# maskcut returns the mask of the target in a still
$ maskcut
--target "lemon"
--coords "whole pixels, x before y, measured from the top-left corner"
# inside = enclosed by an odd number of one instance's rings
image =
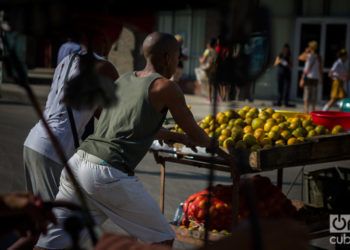
[[[317,132],[313,130],[309,130],[311,131],[308,131],[307,138],[308,138],[312,137],[317,136]]]
[[[232,110],[228,110],[224,112],[225,116],[230,120],[230,119],[234,118],[235,114],[236,113]]]
[[[338,125],[337,125],[335,126],[334,126],[331,132],[331,134],[335,135],[336,134],[343,132],[344,132],[344,130],[342,126]]]
[[[259,150],[262,148],[258,145],[256,144],[254,145],[249,149],[254,152]]]
[[[270,118],[270,114],[264,111],[263,111],[259,113],[258,117],[264,121],[265,121]]]
[[[241,109],[242,110],[240,110],[237,112],[238,114],[241,118],[245,118],[247,112]]]
[[[285,144],[284,140],[280,139],[276,141],[275,144],[277,146],[284,146]]]
[[[256,144],[257,144],[257,139],[251,134],[246,134],[243,136],[243,140],[247,145],[248,146],[252,146]]]
[[[249,117],[247,117],[244,121],[247,125],[251,125],[253,118]]]
[[[235,120],[234,125],[243,127],[244,123],[245,124],[242,118],[239,118]]]
[[[236,142],[235,147],[235,149],[246,149],[247,147],[246,143],[242,140],[238,140],[240,141]]]
[[[223,143],[223,147],[227,149],[228,149],[234,146],[234,140],[231,138],[227,138]]]
[[[297,138],[293,137],[292,136],[289,140],[288,138],[287,144],[289,145],[293,145],[298,143],[298,142]]]
[[[226,128],[221,131],[221,135],[223,135],[227,137],[230,137],[231,135],[231,130]]]
[[[255,133],[253,134],[255,138],[259,141],[265,136],[265,133],[263,129],[259,128],[253,132]]]
[[[260,143],[263,147],[267,145],[272,145],[272,142],[270,138],[268,137],[263,137],[260,141]]]
[[[259,128],[263,128],[264,126],[264,120],[263,120],[260,118],[257,118],[253,119],[253,120],[251,125],[254,130],[258,129]]]
[[[219,124],[227,124],[228,120],[228,119],[224,114],[220,116],[217,118],[218,125]]]
[[[273,126],[276,126],[272,123],[267,122],[266,124],[265,122],[264,129],[265,132],[269,132]]]
[[[281,132],[281,128],[277,125],[276,125],[272,127],[270,131],[271,131],[275,132],[279,134]]]
[[[235,119],[230,119],[228,123],[228,125],[233,126],[235,122]]]
[[[315,127],[315,131],[320,135],[322,135],[326,133],[326,128],[322,125],[318,125]]]
[[[268,133],[268,137],[272,140],[275,141],[279,139],[279,134],[275,131],[271,131]]]
[[[244,133],[246,134],[250,133],[251,135],[254,131],[252,127],[253,126],[248,125],[244,127],[243,130]]]
[[[288,140],[291,136],[291,135],[290,131],[286,130],[283,130],[280,134],[280,135],[284,140]]]

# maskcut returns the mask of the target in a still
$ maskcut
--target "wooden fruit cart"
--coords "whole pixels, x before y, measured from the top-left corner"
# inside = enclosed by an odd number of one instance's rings
[[[275,170],[278,172],[277,177],[277,185],[282,188],[283,178],[283,169],[289,167],[303,166],[308,164],[323,163],[350,159],[350,133],[343,133],[336,135],[328,135],[315,137],[311,138],[304,142],[299,144],[271,148],[253,152],[247,150],[233,151],[229,153],[234,155],[237,161],[237,166],[240,174],[253,173]],[[164,212],[165,176],[166,162],[170,162],[208,169],[212,168],[217,171],[232,173],[232,169],[229,165],[223,158],[206,153],[204,149],[200,149],[198,154],[185,147],[170,147],[165,145],[161,146],[155,143],[150,150],[153,154],[156,161],[160,166],[160,209]],[[312,238],[318,238],[328,233],[328,220],[326,224],[325,222],[309,225],[312,232]],[[180,234],[179,238],[184,238]]]

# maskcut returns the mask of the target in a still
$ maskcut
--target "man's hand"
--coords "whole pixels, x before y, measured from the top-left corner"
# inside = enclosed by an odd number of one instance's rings
[[[185,134],[182,134],[170,131],[167,129],[163,128],[162,127],[158,133],[157,132],[156,138],[162,146],[163,142],[167,144],[172,146],[175,143],[179,143],[184,145],[190,148],[195,152],[197,152],[196,146],[197,146],[190,137]]]
[[[40,198],[29,193],[11,193],[1,197],[1,201],[0,205],[1,215],[4,219],[0,219],[7,222],[2,224],[2,231],[16,230],[25,236],[29,232],[34,235],[42,232],[46,233],[49,222],[56,223],[56,219],[54,215],[50,209],[45,208],[43,202]]]

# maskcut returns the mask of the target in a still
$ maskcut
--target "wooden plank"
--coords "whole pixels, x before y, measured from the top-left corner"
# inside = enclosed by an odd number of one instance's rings
[[[254,170],[264,171],[283,168],[286,167],[297,166],[309,164],[313,164],[327,162],[350,159],[350,134],[342,134],[338,135],[334,135],[318,137],[304,143],[275,148],[253,152],[249,156],[249,164]]]
[[[160,209],[163,214],[164,214],[164,209],[165,191],[165,163],[163,160],[160,164]]]

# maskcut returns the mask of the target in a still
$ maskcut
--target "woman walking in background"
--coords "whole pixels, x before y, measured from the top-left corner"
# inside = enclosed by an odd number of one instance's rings
[[[329,72],[329,76],[332,80],[332,85],[331,90],[330,99],[327,103],[323,108],[324,112],[330,109],[334,104],[337,100],[342,99],[346,97],[346,93],[344,89],[344,84],[346,84],[349,79],[349,75],[347,64],[346,62],[348,58],[347,50],[343,49],[338,52],[338,58],[334,63],[330,71]]]
[[[275,66],[277,67],[277,71],[278,91],[278,98],[276,102],[275,101],[274,106],[280,106],[282,105],[282,101],[284,101],[284,105],[287,107],[295,107],[295,105],[289,103],[290,88],[291,80],[291,70],[292,66],[291,55],[290,46],[287,44],[285,44],[280,54],[276,57],[274,65]]]

